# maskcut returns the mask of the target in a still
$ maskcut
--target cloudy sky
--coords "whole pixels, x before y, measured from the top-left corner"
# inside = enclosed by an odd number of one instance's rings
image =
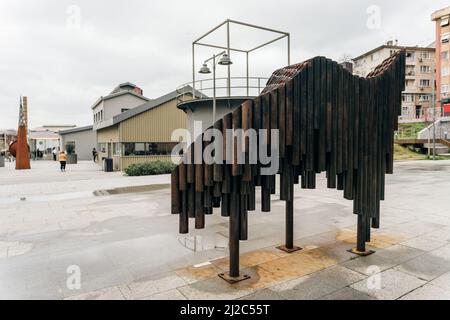
[[[191,79],[191,44],[193,40],[227,18],[265,26],[291,33],[291,63],[298,62],[319,54],[339,61],[344,55],[356,56],[389,40],[398,39],[401,45],[427,45],[434,40],[434,26],[430,20],[431,12],[450,5],[449,0],[400,0],[290,0],[264,1],[247,0],[205,1],[145,0],[111,1],[22,0],[12,1],[0,0],[0,128],[13,128],[17,125],[19,97],[26,94],[29,98],[29,110],[30,128],[48,124],[68,124],[85,125],[91,123],[90,107],[97,98],[108,93],[119,83],[129,81],[141,87],[148,98],[155,98],[168,92]],[[269,76],[273,70],[286,64],[286,42],[279,42],[253,54],[250,65],[251,76]],[[232,28],[232,45],[246,49],[272,35],[252,32],[248,33],[238,28]],[[233,56],[232,76],[244,76],[243,57],[238,54]],[[198,50],[198,68],[204,59],[213,54],[216,50]],[[208,40],[216,44],[225,44],[222,30]]]

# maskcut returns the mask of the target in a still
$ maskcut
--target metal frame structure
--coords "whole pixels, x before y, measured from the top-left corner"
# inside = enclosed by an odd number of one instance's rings
[[[257,50],[287,37],[287,64],[290,65],[290,33],[268,28],[255,25],[243,22],[228,19],[223,22],[206,33],[197,39],[192,44],[192,80],[193,87],[192,89],[193,97],[195,92],[196,75],[195,58],[195,50],[196,46],[201,46],[225,50],[229,57],[231,57],[231,52],[238,52],[246,54],[246,68],[247,90],[247,97],[249,94],[249,54]],[[230,29],[231,24],[239,25],[251,28],[279,34],[279,36],[269,41],[247,50],[239,48],[234,48],[230,47],[231,40]],[[216,31],[226,24],[227,32],[226,40],[227,44],[226,46],[220,46],[207,43],[201,42],[204,38]],[[228,80],[227,82],[228,96],[231,96],[231,71],[230,66],[228,66],[227,75]]]

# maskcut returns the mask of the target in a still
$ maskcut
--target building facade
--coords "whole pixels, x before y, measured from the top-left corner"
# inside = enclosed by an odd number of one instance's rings
[[[399,120],[404,122],[425,121],[432,121],[432,116],[431,109],[432,104],[433,84],[433,76],[435,69],[435,47],[404,47],[396,45],[392,42],[385,44],[353,59],[354,65],[354,74],[364,77],[374,70],[378,65],[397,51],[403,49],[407,51],[406,68],[406,88],[403,94],[402,101],[402,114]]]
[[[44,126],[31,129],[28,134],[28,142],[30,147],[30,151],[32,159],[37,160],[52,160],[53,156],[53,150],[54,148],[58,149],[60,146],[60,137],[59,132],[63,130],[67,130],[72,129],[76,127],[75,125],[44,125]]]
[[[186,129],[186,114],[177,108],[178,98],[177,90],[173,92],[130,109],[115,116],[111,119],[107,119],[96,131],[99,155],[100,160],[107,157],[113,159],[113,165],[115,170],[123,170],[132,164],[155,160],[171,160],[171,152],[176,143],[171,140],[173,131],[177,129]]]
[[[432,21],[434,21],[436,25],[436,66],[437,106],[437,114],[446,116],[450,116],[450,7],[448,7],[437,11],[432,14]]]
[[[143,90],[131,83],[128,82],[118,85],[109,95],[100,97],[91,107],[93,115],[93,129],[95,130],[110,126],[114,117],[120,114],[132,109],[149,101],[150,99],[143,96]]]
[[[97,147],[97,138],[92,125],[88,126],[75,128],[67,130],[63,130],[59,132],[60,138],[60,150],[65,150],[68,148],[66,146],[70,144],[74,146],[74,151],[77,155],[78,160],[92,160],[92,149]]]

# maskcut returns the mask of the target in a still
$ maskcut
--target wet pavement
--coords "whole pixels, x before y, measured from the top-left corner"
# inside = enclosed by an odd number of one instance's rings
[[[362,259],[347,252],[355,243],[356,218],[352,213],[352,202],[344,200],[341,192],[326,189],[323,175],[318,181],[318,190],[295,190],[295,243],[305,249],[289,255],[274,248],[283,243],[284,225],[284,203],[273,198],[272,214],[257,212],[249,214],[249,241],[241,243],[241,270],[252,278],[231,287],[216,275],[227,270],[228,221],[217,214],[206,218],[207,229],[192,232],[187,236],[178,235],[178,217],[170,215],[170,177],[166,175],[154,177],[127,177],[120,173],[104,173],[93,163],[83,162],[68,167],[67,173],[61,173],[54,162],[34,162],[30,171],[14,171],[10,163],[0,170],[0,299],[300,299],[450,299],[450,161],[416,161],[396,163],[395,175],[387,177],[386,201],[382,203],[381,229],[375,232],[370,247],[377,253]],[[72,286],[80,279],[80,288]]]

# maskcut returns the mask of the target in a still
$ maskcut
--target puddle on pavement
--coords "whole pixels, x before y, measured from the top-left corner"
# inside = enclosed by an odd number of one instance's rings
[[[140,193],[149,192],[161,190],[165,189],[170,188],[170,184],[154,184],[152,185],[132,186],[124,187],[120,187],[111,189],[103,190],[97,190],[92,193],[96,196],[115,195],[123,194],[138,193]]]

